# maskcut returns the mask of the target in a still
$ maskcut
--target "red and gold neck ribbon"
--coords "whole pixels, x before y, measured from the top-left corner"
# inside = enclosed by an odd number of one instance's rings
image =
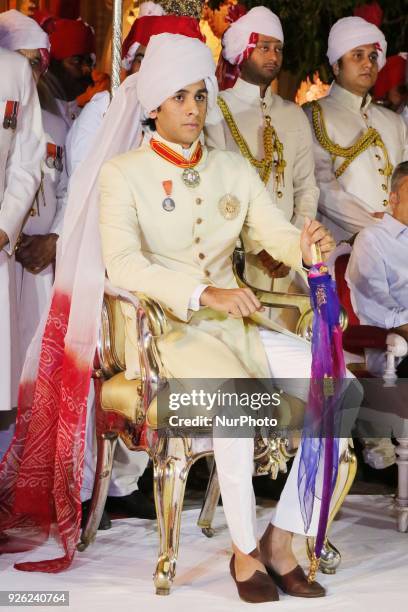
[[[181,168],[191,168],[197,165],[200,161],[202,157],[203,152],[202,151],[201,143],[198,142],[194,152],[189,160],[185,159],[182,155],[176,152],[165,144],[155,139],[151,139],[150,144],[151,148],[161,157],[167,161]]]

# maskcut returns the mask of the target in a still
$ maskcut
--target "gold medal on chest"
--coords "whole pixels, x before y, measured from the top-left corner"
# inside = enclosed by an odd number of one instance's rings
[[[241,210],[241,206],[240,202],[237,197],[231,194],[227,194],[219,200],[218,207],[219,211],[224,218],[228,220],[233,220],[237,218]]]
[[[191,188],[197,187],[200,183],[201,180],[200,175],[198,171],[191,167],[189,168],[185,168],[182,174],[182,180],[184,184],[188,187],[193,187]]]

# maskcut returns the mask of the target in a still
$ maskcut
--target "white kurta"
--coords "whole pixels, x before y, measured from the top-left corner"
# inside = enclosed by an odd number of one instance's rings
[[[299,106],[283,99],[268,88],[264,98],[260,98],[260,88],[239,78],[233,87],[220,93],[227,104],[239,129],[255,158],[261,160],[264,156],[263,133],[266,115],[270,116],[272,125],[275,129],[279,139],[283,146],[283,156],[286,163],[283,186],[277,186],[275,182],[273,171],[266,186],[275,203],[284,213],[285,217],[301,230],[304,224],[305,217],[315,218],[319,193],[315,180],[312,136],[310,128]],[[293,271],[286,278],[271,280],[257,260],[255,255],[247,255],[246,276],[251,284],[267,290],[272,288],[276,291],[307,293],[305,282]],[[206,138],[208,146],[239,152],[239,149],[220,111],[218,123],[206,126]],[[274,309],[270,316],[294,331],[298,315],[293,311],[278,311]]]
[[[23,228],[24,234],[33,235],[60,234],[62,230],[66,189],[67,181],[65,154],[62,158],[62,170],[48,167],[46,163],[48,144],[54,144],[64,149],[67,130],[66,122],[60,117],[43,110],[42,115],[45,138],[46,142],[43,152],[42,170],[43,176],[42,185],[33,204],[31,213]],[[49,301],[54,280],[54,270],[52,264],[38,274],[33,274],[23,268],[20,263],[16,263],[16,273],[21,354],[24,359],[27,350]]]
[[[220,96],[225,100],[241,133],[245,139],[253,155],[259,160],[264,157],[263,139],[264,117],[269,114],[272,123],[283,146],[283,155],[286,162],[284,186],[278,188],[283,197],[277,198],[273,171],[267,184],[267,188],[277,205],[284,213],[286,218],[299,228],[303,227],[304,216],[314,218],[317,210],[318,191],[315,180],[311,130],[300,108],[295,104],[283,99],[268,88],[264,98],[260,97],[260,88],[239,78],[233,88],[220,92]],[[217,148],[240,152],[220,112],[218,123],[206,126],[206,143]]]
[[[9,243],[0,253],[0,328],[1,348],[0,371],[0,387],[1,393],[0,410],[9,410],[16,405],[18,384],[21,372],[22,363],[19,348],[16,297],[14,249],[25,218],[30,209],[40,181],[40,167],[43,150],[43,138],[41,116],[41,111],[30,66],[26,59],[16,53],[0,49],[0,70],[2,77],[0,88],[0,227],[9,236]],[[3,122],[7,101],[19,102],[16,130],[4,129]]]
[[[314,150],[317,182],[320,189],[320,195],[318,207],[322,222],[331,230],[337,241],[347,239],[368,225],[375,222],[372,213],[385,211],[388,205],[389,188],[382,172],[385,165],[384,153],[380,147],[371,146],[357,157],[338,179],[334,173],[345,159],[336,157],[333,161],[331,155],[314,139]],[[324,120],[329,139],[343,147],[349,147],[359,139],[370,126],[378,130],[386,147],[390,161],[394,167],[400,162],[408,159],[408,129],[401,116],[372,102],[368,95],[364,104],[362,98],[333,83],[328,96],[319,100],[323,113]],[[307,107],[306,112],[311,122],[311,110]]]

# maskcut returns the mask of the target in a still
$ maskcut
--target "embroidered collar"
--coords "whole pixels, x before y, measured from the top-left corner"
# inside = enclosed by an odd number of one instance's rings
[[[331,85],[329,95],[336,101],[350,110],[360,113],[367,110],[372,100],[371,96],[368,93],[363,104],[363,99],[362,97],[352,93],[339,85],[334,81]]]
[[[272,105],[274,101],[274,95],[272,91],[271,87],[268,87],[263,100],[260,95],[260,87],[257,85],[251,84],[240,78],[238,78],[232,90],[237,97],[242,100],[248,103],[260,103],[261,101],[265,102],[268,107]]]
[[[167,161],[181,168],[191,168],[196,166],[200,162],[203,155],[203,149],[199,140],[195,141],[192,145],[189,150],[192,153],[187,159],[186,154],[186,150],[180,145],[170,142],[159,136],[156,131],[150,141],[150,146],[154,152]]]

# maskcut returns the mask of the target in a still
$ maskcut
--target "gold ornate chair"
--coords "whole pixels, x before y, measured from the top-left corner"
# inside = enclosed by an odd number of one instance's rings
[[[109,290],[104,297],[98,353],[99,364],[94,373],[97,402],[98,453],[94,487],[88,520],[77,548],[82,552],[95,538],[107,496],[116,444],[120,437],[131,451],[147,451],[153,462],[154,476],[154,491],[160,541],[158,559],[154,579],[157,595],[168,595],[175,575],[178,553],[181,515],[188,472],[193,463],[202,457],[212,454],[211,434],[203,438],[192,438],[182,434],[178,437],[158,435],[157,394],[167,384],[155,343],[157,338],[167,333],[168,327],[165,314],[160,305],[142,295],[135,296],[124,291]],[[258,435],[255,440],[255,474],[276,478],[279,471],[286,472],[286,463],[293,455],[287,439],[265,439]],[[133,305],[136,313],[140,369],[140,378],[129,381],[124,376],[125,363],[124,354],[125,327],[120,302]],[[255,291],[266,306],[297,308],[300,314],[297,332],[304,337],[310,337],[312,315],[308,297]],[[215,465],[211,473],[207,490],[198,523],[204,534],[210,538],[213,534],[212,522],[220,493]],[[342,459],[336,490],[332,505],[331,520],[336,514],[354,479],[355,469],[354,455],[351,450]],[[327,541],[320,568],[327,573],[333,573],[340,561],[340,553]],[[244,252],[238,248],[234,257],[235,272],[243,284]],[[309,539],[308,550],[312,549],[313,541]]]

